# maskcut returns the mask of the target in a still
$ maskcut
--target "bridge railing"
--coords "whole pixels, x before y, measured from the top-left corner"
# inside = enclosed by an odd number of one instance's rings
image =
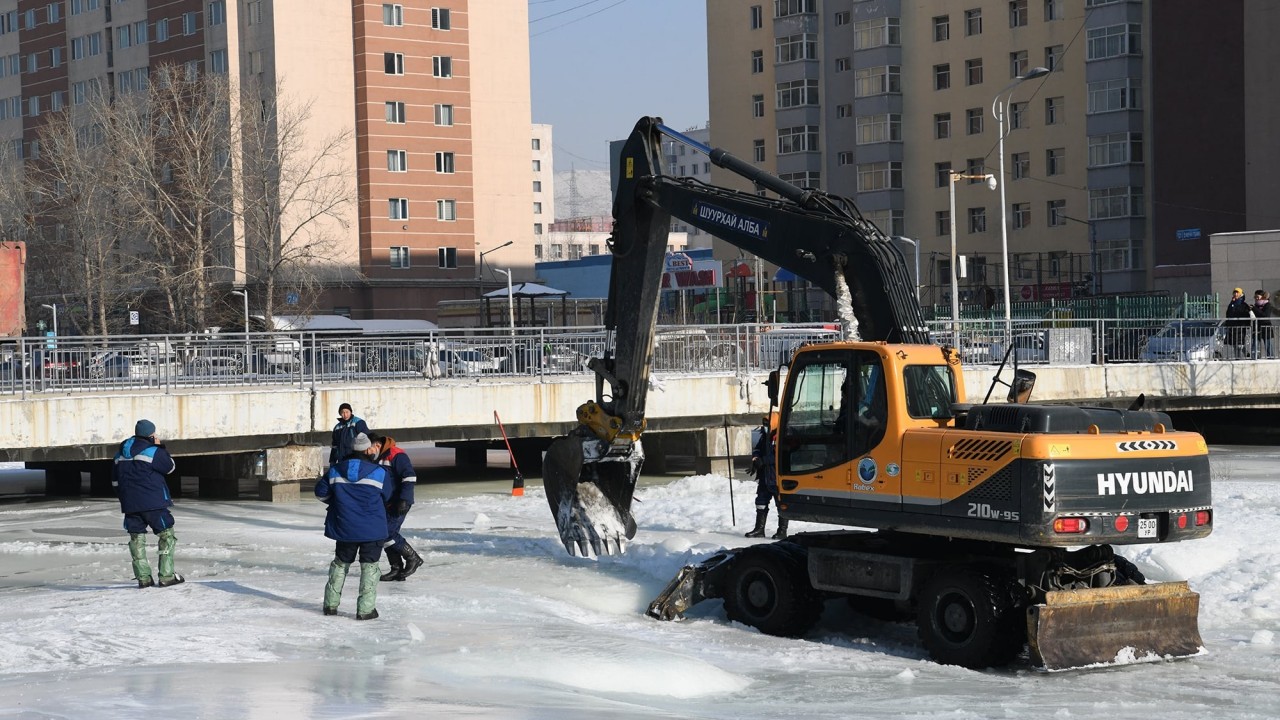
[[[21,338],[0,342],[0,394],[47,392],[99,392],[120,389],[150,389],[167,392],[175,388],[215,386],[304,385],[418,378],[525,377],[538,380],[590,372],[586,362],[612,348],[612,339],[603,327],[438,330],[424,335],[336,336],[317,332],[36,338]],[[975,319],[931,321],[935,342],[958,347],[966,364],[998,364],[1011,338],[1019,364],[1075,364],[1170,361],[1193,362],[1276,357],[1280,346],[1272,347],[1273,328],[1267,319],[1232,328],[1220,320],[1050,318],[1012,321],[1010,339],[1003,320]],[[740,372],[776,368],[802,342],[842,339],[842,332],[833,324],[660,326],[654,339],[653,372]]]

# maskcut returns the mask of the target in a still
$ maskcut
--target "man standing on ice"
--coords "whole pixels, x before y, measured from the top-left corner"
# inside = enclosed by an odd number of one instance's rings
[[[383,543],[391,568],[389,572],[381,576],[381,581],[402,581],[416,572],[423,563],[421,556],[412,548],[400,532],[401,528],[414,501],[414,490],[416,486],[416,472],[407,453],[396,445],[394,438],[374,433],[370,437],[378,463],[389,470],[393,484],[391,498],[386,506],[388,529],[388,539]]]
[[[332,435],[331,452],[329,458],[330,465],[348,456],[352,451],[352,442],[357,435],[362,433],[368,436],[370,431],[366,423],[362,418],[355,416],[351,405],[345,402],[340,405],[338,421],[333,428]]]
[[[129,547],[133,570],[139,589],[155,585],[147,558],[146,532],[148,527],[158,535],[159,567],[158,585],[165,587],[182,583],[185,579],[174,571],[174,552],[176,545],[173,516],[168,508],[173,505],[165,478],[177,468],[174,461],[157,439],[155,424],[143,418],[135,424],[134,435],[123,441],[114,459],[112,483],[124,514],[124,527],[130,535]]]
[[[318,481],[315,487],[315,495],[328,505],[325,523],[325,536],[336,542],[335,559],[331,562],[324,594],[323,611],[325,615],[336,615],[350,564],[359,556],[361,568],[356,620],[377,619],[376,600],[380,571],[379,562],[383,542],[389,537],[385,506],[390,499],[393,486],[389,472],[375,462],[376,448],[365,433],[358,433],[352,441],[352,452],[332,465],[327,474]]]

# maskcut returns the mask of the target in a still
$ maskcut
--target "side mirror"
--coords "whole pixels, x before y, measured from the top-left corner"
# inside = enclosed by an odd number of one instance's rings
[[[777,406],[779,394],[779,374],[778,370],[772,370],[764,384],[766,385],[771,406]]]
[[[1035,384],[1036,377],[1035,373],[1027,370],[1017,369],[1015,371],[1013,380],[1011,384],[1007,399],[1009,403],[1025,404],[1029,400]]]

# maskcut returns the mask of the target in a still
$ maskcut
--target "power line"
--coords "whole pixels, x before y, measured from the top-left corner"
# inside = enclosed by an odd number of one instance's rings
[[[587,0],[587,2],[538,18],[530,20],[530,24],[542,21],[560,15],[568,13],[586,6],[594,4],[603,0]]]
[[[627,0],[618,0],[618,1],[599,10],[550,28],[531,34],[531,38],[539,36],[581,21],[608,10],[612,8],[627,2]],[[591,2],[597,2],[600,0],[591,0]],[[584,5],[576,6],[581,7],[586,6]],[[565,13],[569,11],[561,11]],[[543,20],[547,18],[539,18]],[[577,9],[576,7],[572,9]]]

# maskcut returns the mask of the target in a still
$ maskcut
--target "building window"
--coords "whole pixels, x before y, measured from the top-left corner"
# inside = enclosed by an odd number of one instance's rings
[[[1060,96],[1045,99],[1045,125],[1052,125],[1058,124],[1064,120],[1063,114],[1064,98]]]
[[[542,214],[542,203],[535,201],[533,204],[533,214]]]
[[[535,179],[532,183],[532,188],[533,192],[538,193],[542,193],[542,182]]]
[[[457,262],[457,249],[453,247],[440,247],[438,251],[439,268],[444,269],[455,269],[458,267]]]
[[[251,51],[248,56],[248,71],[252,74],[261,74],[264,70],[264,52],[260,50],[255,51]]]
[[[934,115],[934,130],[936,139],[946,139],[951,137],[951,113],[939,113]]]
[[[215,0],[208,4],[207,15],[207,22],[210,27],[217,26],[224,24],[226,20],[226,15],[225,0]]]
[[[61,90],[55,90],[50,95],[50,106],[51,112],[58,112],[65,106],[66,92]]]
[[[756,162],[765,162],[766,156],[765,139],[755,139],[753,142],[753,160]]]
[[[968,184],[976,184],[985,181],[985,162],[983,158],[971,158],[966,161],[965,174],[972,176],[967,179]]]
[[[902,162],[877,162],[857,165],[857,192],[869,192],[902,188]]]
[[[888,142],[900,142],[902,138],[901,132],[902,116],[898,114],[881,114],[879,115],[859,116],[856,120],[856,144],[861,145]]]
[[[967,9],[964,13],[966,36],[974,36],[982,33],[982,9]]]
[[[393,172],[407,172],[407,151],[403,150],[387,150],[387,170]]]
[[[759,74],[764,72],[763,50],[751,50],[751,74]]]
[[[985,207],[975,207],[973,208],[968,208],[968,232],[971,234],[986,232],[986,214]]]
[[[816,0],[774,0],[775,4],[775,18],[779,18],[803,14],[816,14],[817,10],[817,4]]]
[[[390,267],[394,269],[407,269],[411,267],[410,260],[410,248],[407,246],[391,246],[389,250]]]
[[[28,116],[32,117],[36,117],[40,115],[40,96],[30,96],[27,101],[28,107]]]
[[[404,56],[402,53],[388,52],[384,52],[384,72],[388,75],[404,75]]]
[[[856,69],[855,74],[855,97],[865,97],[889,93],[901,93],[900,66],[893,65]]]
[[[775,52],[776,62],[780,64],[791,62],[817,59],[817,34],[805,33],[777,38],[775,42]]]
[[[183,14],[182,18],[183,26],[183,34],[189,36],[195,34],[200,28],[198,21],[198,12],[188,12]]]
[[[405,103],[398,101],[385,102],[386,118],[387,123],[402,124],[406,122],[405,112]]]
[[[54,23],[59,22],[61,18],[61,2],[52,2],[46,8],[46,12],[47,22],[51,24]]]
[[[759,5],[750,6],[750,29],[754,30],[763,28],[763,8]]]
[[[36,73],[39,66],[38,57],[36,53],[30,53],[27,57],[27,73]]]
[[[840,104],[836,106],[836,115],[837,119],[843,119],[853,116],[852,104],[845,103],[847,104]]]
[[[1012,223],[1014,229],[1025,229],[1031,226],[1031,216],[1030,203],[1016,203],[1011,206]]]
[[[1065,200],[1060,199],[1058,200],[1051,200],[1047,202],[1047,225],[1051,227],[1062,226],[1066,225],[1065,212]]]
[[[452,60],[450,56],[433,56],[433,77],[448,78],[452,77]]]
[[[123,49],[132,46],[132,26],[127,24],[116,27],[117,36],[116,39],[116,49]]]
[[[246,4],[246,16],[247,24],[251,26],[262,23],[262,2],[255,0]]]
[[[798,126],[789,128],[779,128],[777,148],[778,155],[803,152],[818,152],[818,126]]]
[[[437,219],[443,221],[456,221],[456,201],[451,199],[445,200],[437,200]]]
[[[532,170],[535,172],[541,172],[541,161],[535,158],[532,162]]]
[[[979,58],[977,59],[970,59],[965,61],[966,77],[966,85],[972,85],[981,84],[983,81],[983,60]]]
[[[537,151],[541,150],[541,142],[540,138],[533,138],[531,145],[532,150]]]
[[[1088,114],[1125,110],[1141,109],[1141,80],[1136,78],[1122,78],[1118,79],[1088,83]]]
[[[1098,258],[1098,270],[1103,271],[1119,271],[1133,269],[1131,241],[1127,238],[1123,239],[1097,240],[1094,247],[1095,254]]]
[[[854,27],[855,35],[854,50],[863,50],[886,46],[895,46],[901,44],[900,26],[899,19],[894,17],[882,17],[874,19],[856,22]]]
[[[935,187],[942,188],[948,187],[951,180],[952,167],[950,162],[940,162],[935,164]]]
[[[1027,126],[1026,110],[1027,112],[1028,102],[1020,102],[1018,103],[1012,103],[1008,106],[1009,116],[1009,129],[1020,129]]]
[[[1054,148],[1046,150],[1046,175],[1051,176],[1060,175],[1065,173],[1065,148]]]
[[[165,18],[156,21],[155,28],[155,36],[157,42],[163,42],[169,40],[169,19]]]
[[[943,236],[949,235],[951,231],[950,214],[949,210],[935,211],[935,231],[936,235]]]
[[[389,213],[388,218],[392,220],[405,220],[409,219],[408,199],[404,198],[389,198]]]
[[[755,118],[764,118],[764,95],[762,94],[752,95],[752,116]]]
[[[227,51],[224,49],[212,51],[209,56],[209,64],[210,72],[217,74],[226,74],[228,69],[228,64]]]
[[[1142,133],[1126,133],[1122,132],[1089,137],[1089,167],[1100,167],[1132,163],[1143,163]]]
[[[852,165],[854,162],[854,154],[850,151],[842,151],[837,154],[838,165],[843,166]]]
[[[1141,53],[1141,24],[1131,23],[1086,30],[1086,60],[1091,61],[1126,55],[1136,55]]]
[[[1028,0],[1010,0],[1009,5],[1009,24],[1010,28],[1025,27],[1028,23]]]
[[[1010,78],[1017,78],[1023,76],[1029,68],[1029,57],[1027,51],[1023,50],[1010,53]]]
[[[935,42],[939,42],[949,40],[950,35],[949,22],[949,15],[937,16],[933,18],[933,38]]]
[[[803,79],[794,81],[780,83],[776,84],[776,107],[780,110],[794,107],[809,106],[817,106],[819,102],[817,79]]]
[[[436,104],[434,107],[434,123],[438,126],[452,126],[454,123],[454,106],[450,104]]]
[[[544,223],[533,223],[533,230],[534,234],[539,236],[544,234]],[[541,246],[536,246],[540,249]]]
[[[847,72],[851,67],[850,59],[846,57],[835,58],[835,72]]]
[[[385,26],[389,26],[398,27],[403,26],[403,6],[399,4],[382,4],[383,18],[383,22]]]
[[[934,89],[939,90],[949,89],[950,85],[950,68],[949,64],[940,64],[933,67]]]
[[[1064,11],[1063,0],[1044,0],[1044,21],[1049,22],[1064,19]]]
[[[1010,156],[1012,163],[1012,176],[1014,180],[1020,180],[1030,177],[1030,152],[1023,152],[1021,153],[1014,153]]]
[[[445,174],[453,174],[455,171],[455,154],[452,152],[435,152],[436,173]]]
[[[981,134],[983,132],[984,116],[984,112],[983,108],[972,108],[966,110],[967,135]]]
[[[1044,63],[1047,70],[1054,71],[1059,70],[1063,59],[1064,49],[1064,45],[1054,45],[1045,47],[1044,52]]]
[[[450,10],[446,8],[431,8],[431,25],[433,29],[440,30],[451,30],[451,21]]]
[[[1112,218],[1135,217],[1140,217],[1144,214],[1143,205],[1144,200],[1141,188],[1125,187],[1114,187],[1089,190],[1090,201],[1089,216],[1090,220],[1099,220]]]

